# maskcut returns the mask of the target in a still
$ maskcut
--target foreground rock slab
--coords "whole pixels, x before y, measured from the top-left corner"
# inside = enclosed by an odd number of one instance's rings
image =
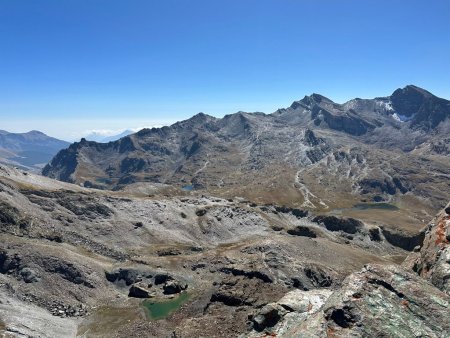
[[[280,306],[285,309],[290,307],[291,311],[272,328],[266,328],[265,334],[281,337],[448,337],[450,333],[450,322],[448,316],[450,312],[450,297],[423,279],[409,272],[398,266],[390,265],[368,265],[361,271],[350,275],[344,282],[342,288],[332,293],[322,306],[318,306],[328,294],[319,291],[303,292],[294,304],[300,305],[304,303],[308,306],[283,306],[285,299],[280,300],[275,306]],[[257,332],[253,331],[249,336],[258,336]]]

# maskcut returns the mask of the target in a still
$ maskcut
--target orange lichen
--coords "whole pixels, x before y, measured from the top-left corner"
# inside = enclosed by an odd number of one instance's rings
[[[449,242],[446,238],[446,233],[445,235],[446,229],[446,223],[449,219],[450,221],[450,216],[445,216],[447,217],[443,217],[439,222],[436,228],[436,236],[435,245],[448,244]]]

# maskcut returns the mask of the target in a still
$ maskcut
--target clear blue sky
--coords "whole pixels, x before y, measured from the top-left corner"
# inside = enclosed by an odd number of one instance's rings
[[[0,0],[0,128],[14,131],[39,129],[56,136],[70,139],[90,129],[118,129],[165,123],[186,118],[200,111],[218,116],[240,110],[272,112],[314,91],[339,102],[355,97],[370,97],[388,95],[395,89],[410,84],[421,86],[442,97],[450,98],[450,0],[411,1],[399,0],[380,1],[368,0],[146,0]]]

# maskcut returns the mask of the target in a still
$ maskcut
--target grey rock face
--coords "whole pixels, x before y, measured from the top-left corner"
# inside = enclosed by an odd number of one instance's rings
[[[149,273],[132,268],[119,268],[109,272],[105,272],[106,279],[110,282],[114,283],[122,281],[128,286],[135,283],[142,281],[143,277],[149,275]]]
[[[421,246],[424,240],[424,230],[414,235],[402,233],[401,231],[393,231],[383,227],[381,231],[385,239],[390,243],[395,246],[403,248],[404,250],[411,251],[417,246]]]
[[[141,285],[137,284],[134,284],[130,287],[128,296],[130,297],[139,298],[147,298],[151,297],[151,291],[147,288]]]
[[[438,98],[425,90],[411,85],[401,89],[399,89],[394,92],[391,97],[392,106],[398,114],[411,118],[411,125],[416,128],[421,128],[427,130],[433,129],[440,123],[450,116],[450,106],[448,101]]]
[[[362,229],[364,225],[361,221],[351,218],[346,219],[333,216],[318,216],[313,219],[313,221],[324,225],[328,230],[333,231],[342,231],[351,234],[355,234],[358,230]]]

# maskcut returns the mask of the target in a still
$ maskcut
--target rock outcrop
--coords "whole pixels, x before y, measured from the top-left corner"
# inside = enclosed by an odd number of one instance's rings
[[[427,280],[440,289],[450,295],[450,203],[446,208],[439,213],[426,228],[423,244],[418,252],[411,253],[405,262],[404,265],[416,272],[418,275]]]
[[[134,284],[130,287],[128,295],[129,297],[140,298],[147,298],[151,297],[152,293],[152,291],[147,287],[143,285],[139,284]]]
[[[298,291],[288,294],[278,302],[258,312],[253,316],[253,325],[255,332],[249,334],[250,337],[259,336],[262,330],[268,335],[274,335],[278,337],[411,337],[447,337],[450,333],[450,323],[447,318],[450,310],[450,297],[421,278],[397,266],[368,265],[362,271],[352,274],[345,280],[341,288],[332,293],[328,290],[320,291]],[[290,304],[286,305],[286,300],[296,296]]]
[[[424,237],[423,246],[410,254],[402,266],[369,264],[362,270],[347,277],[339,288],[332,292],[328,290],[294,291],[289,293],[277,302],[269,304],[253,314],[252,319],[253,330],[247,337],[260,337],[262,332],[266,336],[289,337],[445,337],[450,336],[450,322],[447,317],[450,312],[450,229],[450,203],[427,227]]]

